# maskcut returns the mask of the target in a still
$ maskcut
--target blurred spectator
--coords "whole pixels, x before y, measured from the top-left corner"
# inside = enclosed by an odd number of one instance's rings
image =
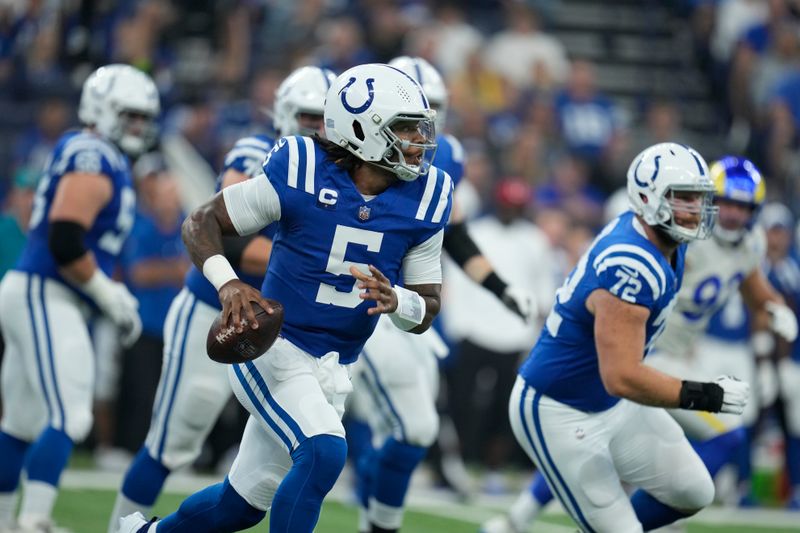
[[[448,391],[453,419],[462,442],[464,457],[468,460],[481,460],[492,472],[505,466],[514,448],[507,415],[507,400],[512,387],[520,357],[533,343],[541,325],[523,321],[483,288],[473,283],[458,269],[448,265],[445,274],[447,285],[443,306],[443,321],[449,337],[459,341],[455,362],[448,371]],[[534,297],[538,309],[543,313],[548,312],[554,290],[549,242],[543,233],[525,218],[531,192],[525,183],[517,179],[505,179],[495,189],[495,213],[470,222],[468,226],[470,234],[501,277]]]
[[[14,266],[25,244],[28,225],[34,203],[35,191],[39,174],[35,173],[22,171],[17,173],[12,188],[7,196],[3,209],[0,213],[0,256],[0,280],[6,272]]]
[[[602,226],[605,197],[600,190],[589,183],[589,175],[586,163],[574,157],[567,155],[555,162],[550,180],[535,189],[534,204],[537,209],[555,209],[566,213],[573,220],[596,230]]]
[[[23,132],[17,140],[14,152],[14,158],[12,172],[16,174],[31,174],[38,177],[44,168],[46,159],[52,152],[56,142],[61,135],[68,127],[71,117],[66,101],[59,98],[53,98],[43,101],[38,110],[36,118],[36,123]]]
[[[464,12],[456,3],[446,2],[438,7],[431,24],[422,28],[418,31],[410,34],[410,41],[407,46],[410,55],[422,56],[438,67],[446,79],[466,70],[468,58],[479,51],[484,41],[483,35],[467,21]]]
[[[376,58],[372,51],[365,46],[363,31],[355,19],[348,17],[340,17],[324,21],[318,28],[318,38],[320,44],[314,53],[316,64],[321,67],[330,69],[337,73],[341,73],[351,67],[360,64],[374,62]]]
[[[518,3],[508,3],[507,8],[507,29],[501,30],[490,39],[485,52],[486,64],[504,77],[518,88],[528,88],[534,86],[550,86],[554,82],[558,84],[563,83],[568,75],[569,65],[563,45],[556,39],[540,30],[538,17],[534,10]]]
[[[274,137],[275,133],[272,123],[271,111],[274,107],[274,100],[277,89],[284,77],[284,72],[274,69],[266,69],[256,73],[250,85],[249,97],[233,101],[222,107],[219,113],[219,124],[217,128],[217,132],[223,153],[232,147],[236,140],[252,135],[263,134]]]
[[[175,182],[164,170],[157,154],[149,154],[138,161],[134,169],[136,176],[139,202],[135,222],[124,249],[123,268],[127,285],[139,301],[139,310],[143,327],[142,335],[132,347],[124,351],[117,407],[117,418],[126,422],[116,427],[118,445],[131,452],[138,450],[145,438],[150,422],[150,413],[161,370],[163,346],[163,327],[170,304],[181,288],[190,263],[181,240],[180,229],[183,219]]]

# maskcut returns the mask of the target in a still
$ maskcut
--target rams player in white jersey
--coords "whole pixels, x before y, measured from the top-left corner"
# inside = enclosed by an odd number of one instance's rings
[[[109,523],[109,533],[116,533],[120,518],[138,511],[148,516],[170,472],[192,463],[200,454],[202,445],[232,393],[228,380],[227,367],[208,358],[205,352],[208,329],[222,308],[217,291],[196,267],[192,267],[186,277],[185,287],[172,303],[164,328],[165,347],[161,379],[153,410],[152,423],[145,442],[126,474]],[[282,136],[321,134],[324,98],[336,75],[326,69],[306,65],[292,72],[277,89],[273,115],[275,128]],[[226,255],[242,278],[253,287],[261,287],[269,258],[274,226],[268,226],[264,231],[247,237],[232,237],[225,240]],[[273,145],[273,140],[263,135],[241,138],[226,155],[218,189],[262,175],[262,165]]]
[[[61,137],[46,165],[37,190],[29,230],[29,239],[17,266],[5,276],[0,287],[0,325],[7,343],[2,373],[3,416],[0,438],[0,530],[10,527],[15,507],[15,493],[25,459],[26,478],[18,520],[21,531],[50,531],[50,519],[60,477],[75,443],[83,440],[91,429],[94,358],[87,323],[92,307],[106,314],[119,328],[123,344],[133,344],[141,330],[136,301],[123,284],[110,280],[117,258],[134,221],[135,198],[128,156],[139,156],[157,139],[156,119],[160,109],[158,90],[149,76],[131,66],[118,64],[102,67],[92,73],[83,85],[78,116],[86,128],[67,132]]]
[[[228,187],[191,215],[184,225],[184,239],[194,262],[218,290],[225,320],[242,331],[241,316],[256,324],[250,301],[272,312],[262,295],[279,300],[285,306],[282,334],[266,354],[253,361],[228,367],[234,393],[250,414],[237,457],[225,481],[188,497],[175,513],[149,524],[138,512],[121,520],[122,533],[213,532],[239,531],[257,524],[269,508],[271,533],[311,533],[317,523],[323,500],[338,478],[347,457],[342,418],[345,400],[352,389],[348,368],[358,357],[381,314],[388,314],[396,327],[415,333],[425,332],[440,309],[442,232],[451,212],[452,180],[446,173],[430,165],[435,149],[434,113],[421,87],[413,79],[384,63],[355,66],[338,77],[326,95],[324,112],[326,139],[292,136],[279,139],[263,166],[263,176]],[[222,254],[222,235],[248,235],[276,221],[277,225],[269,266],[261,292],[239,280]]]
[[[684,379],[695,378],[710,379],[722,373],[750,382],[754,379],[754,363],[748,350],[707,351],[709,344],[697,342],[714,314],[728,302],[734,292],[740,292],[757,319],[790,342],[797,336],[797,323],[793,313],[763,275],[760,266],[765,250],[763,230],[754,226],[756,214],[765,197],[764,179],[753,163],[746,159],[728,156],[711,165],[710,174],[715,186],[714,201],[719,210],[711,238],[692,243],[688,248],[683,282],[674,310],[667,319],[665,330],[656,342],[653,351],[645,361],[661,371]],[[745,436],[742,426],[754,420],[757,414],[757,402],[750,402],[742,414],[713,414],[708,412],[677,409],[668,410],[691,440],[712,477],[729,461]],[[482,527],[486,533],[522,531],[533,521],[540,509],[552,499],[551,490],[538,472],[530,487],[519,497],[506,517],[495,518]]]
[[[354,442],[348,437],[352,449],[360,451],[355,456],[358,493],[361,505],[359,530],[373,532],[396,531],[401,527],[404,510],[404,501],[412,473],[438,435],[439,421],[435,403],[439,383],[438,358],[447,356],[448,347],[432,328],[422,335],[411,335],[393,326],[387,318],[382,317],[354,367],[354,392],[348,407],[349,414],[368,421],[376,449],[372,449],[372,442]],[[467,233],[465,223],[458,213],[456,204],[451,224],[445,231],[444,248],[476,283],[482,284],[505,302],[508,307],[527,320],[531,307],[531,297],[502,281]],[[432,108],[436,109],[437,130],[443,128],[447,105],[446,86],[437,70],[422,58],[403,56],[392,60],[389,64],[417,81],[423,88]],[[446,170],[457,185],[463,174],[463,149],[455,137],[438,133],[437,138],[437,151],[434,162],[437,167]]]

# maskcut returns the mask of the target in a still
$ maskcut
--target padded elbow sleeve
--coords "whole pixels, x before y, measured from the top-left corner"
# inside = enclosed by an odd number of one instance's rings
[[[50,221],[48,237],[48,247],[55,260],[57,265],[63,266],[68,264],[83,256],[87,251],[84,243],[85,229],[81,224],[73,221],[59,221]]]
[[[443,241],[443,247],[453,260],[461,267],[470,259],[481,254],[477,246],[470,236],[465,223],[460,222],[451,225],[446,229]]]

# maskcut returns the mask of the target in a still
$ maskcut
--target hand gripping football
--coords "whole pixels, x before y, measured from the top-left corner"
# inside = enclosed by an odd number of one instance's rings
[[[210,358],[217,362],[229,364],[237,364],[255,359],[263,354],[273,345],[280,331],[283,322],[284,310],[282,304],[276,300],[266,299],[273,308],[273,313],[269,314],[258,305],[254,305],[255,316],[259,325],[258,329],[252,329],[244,316],[242,320],[244,330],[240,333],[236,332],[234,326],[223,326],[222,321],[222,314],[218,315],[210,327],[207,339],[207,352]]]

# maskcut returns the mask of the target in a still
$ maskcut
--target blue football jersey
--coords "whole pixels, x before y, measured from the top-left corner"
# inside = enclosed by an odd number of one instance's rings
[[[84,245],[93,252],[99,268],[108,276],[112,274],[116,261],[135,219],[136,196],[132,184],[131,171],[128,159],[115,145],[94,133],[75,130],[65,133],[59,140],[47,163],[37,189],[30,221],[28,242],[17,264],[18,270],[52,278],[66,283],[58,272],[58,267],[50,252],[48,244],[49,214],[54,196],[61,178],[65,175],[76,172],[103,174],[111,180],[113,191],[111,199],[99,212],[91,228],[86,231]]]
[[[263,168],[279,198],[281,211],[269,266],[262,290],[263,294],[282,302],[285,312],[282,333],[287,339],[317,358],[334,351],[339,353],[339,360],[343,365],[354,361],[374,329],[378,316],[368,316],[367,309],[375,304],[360,299],[356,280],[349,272],[349,266],[356,266],[366,273],[368,264],[374,265],[394,284],[399,283],[402,261],[410,249],[431,238],[443,228],[449,218],[451,206],[452,180],[447,173],[434,167],[424,176],[409,182],[398,180],[384,192],[366,200],[356,188],[348,172],[337,166],[312,138],[295,136],[279,139]]]
[[[435,166],[449,174],[453,182],[453,186],[456,187],[464,175],[465,152],[460,142],[454,136],[447,134],[441,134],[437,136],[437,150],[433,162]]]
[[[682,280],[686,247],[682,244],[676,251],[674,269],[655,245],[648,240],[633,213],[628,211],[608,224],[597,237],[556,294],[556,302],[546,321],[546,326],[519,373],[532,388],[556,400],[586,412],[599,412],[612,407],[619,399],[610,395],[605,389],[600,376],[594,336],[594,317],[585,307],[587,298],[595,289],[605,289],[625,301],[648,308],[651,312],[646,325],[646,344],[644,357],[663,329],[667,317],[672,308]]]
[[[274,141],[265,135],[255,135],[239,139],[226,155],[222,171],[219,175],[216,191],[220,191],[222,178],[227,170],[233,169],[247,175],[251,178],[261,173],[262,165],[273,146]],[[185,280],[185,286],[201,301],[217,309],[221,309],[217,290],[205,277],[201,271],[192,265],[187,273]],[[256,288],[261,287],[263,280],[263,275],[259,276],[249,275],[237,270],[237,274],[241,280]],[[271,224],[259,233],[272,240],[275,230],[275,224]]]

